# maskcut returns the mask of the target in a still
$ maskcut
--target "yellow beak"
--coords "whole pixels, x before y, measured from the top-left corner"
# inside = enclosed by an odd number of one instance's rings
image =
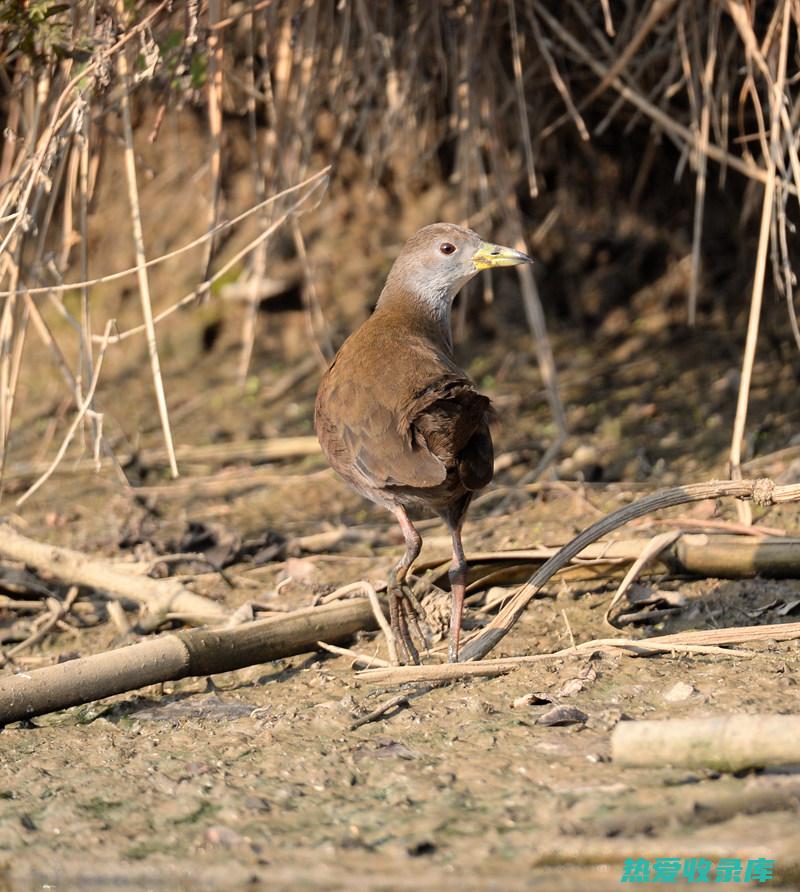
[[[512,248],[485,242],[481,242],[478,249],[471,258],[477,270],[482,270],[497,267],[505,267],[534,262],[533,258],[522,252]]]

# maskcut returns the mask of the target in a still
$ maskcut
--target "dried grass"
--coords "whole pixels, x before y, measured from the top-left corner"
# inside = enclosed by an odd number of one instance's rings
[[[583,144],[614,127],[621,137],[634,126],[649,128],[651,147],[634,179],[637,196],[653,165],[672,163],[662,146],[675,145],[696,179],[687,316],[694,323],[703,286],[704,214],[709,178],[740,175],[763,187],[764,202],[751,305],[751,322],[731,454],[734,474],[739,463],[767,260],[771,261],[775,288],[785,297],[792,332],[800,348],[795,305],[791,216],[800,197],[796,52],[799,0],[746,5],[740,0],[658,0],[589,4],[537,0],[429,2],[281,0],[277,2],[156,4],[105,0],[76,0],[67,11],[55,3],[35,5],[49,14],[35,22],[25,4],[0,27],[0,77],[5,133],[0,168],[0,469],[13,439],[15,399],[29,323],[50,352],[72,402],[73,419],[85,406],[100,351],[145,328],[167,450],[171,451],[167,403],[157,366],[157,329],[176,309],[209,294],[213,282],[244,259],[253,296],[243,322],[241,356],[231,375],[246,380],[256,332],[255,308],[270,235],[285,224],[304,271],[303,294],[312,346],[322,358],[330,355],[330,339],[316,295],[296,206],[320,192],[311,172],[355,152],[372,183],[394,176],[398,194],[413,202],[415,181],[442,155],[452,151],[452,175],[467,222],[505,226],[517,241],[533,230],[523,199],[546,191],[549,173],[578,136]],[[93,194],[109,119],[121,104],[124,113],[135,94],[136,102],[158,110],[145,138],[156,140],[163,121],[179,104],[201,105],[208,123],[207,162],[210,168],[207,233],[191,242],[205,247],[196,287],[176,304],[173,294],[156,307],[146,293],[147,269],[162,260],[137,251],[137,266],[115,275],[138,276],[146,325],[105,338],[106,313],[95,287],[115,276],[93,277],[87,219],[104,211]],[[254,192],[261,234],[237,252],[222,238],[236,222],[225,220],[226,128],[237,115],[248,121]],[[565,429],[555,370],[530,283],[523,284],[557,429],[557,441]],[[101,407],[89,401],[85,437],[95,455],[102,449]],[[140,166],[135,127],[127,145],[129,185]],[[70,323],[56,338],[43,310],[47,304]],[[61,297],[75,287],[80,295],[79,319],[70,314]],[[301,182],[306,188],[269,202]]]

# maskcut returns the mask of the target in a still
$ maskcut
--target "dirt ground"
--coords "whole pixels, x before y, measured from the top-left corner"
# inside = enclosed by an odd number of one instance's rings
[[[800,888],[800,850],[796,774],[779,771],[730,775],[683,769],[622,769],[610,760],[610,733],[619,720],[796,712],[800,641],[749,646],[750,658],[684,654],[644,658],[598,653],[525,666],[503,677],[463,682],[431,692],[383,720],[349,731],[351,720],[392,694],[358,679],[348,659],[316,652],[207,679],[168,683],[5,728],[0,733],[0,890],[47,889],[525,889],[619,888],[625,858],[774,858],[772,889]],[[194,588],[234,608],[248,601],[294,608],[357,578],[380,582],[402,541],[386,517],[349,492],[315,455],[256,467],[236,457],[234,446],[246,440],[310,434],[313,396],[319,372],[313,363],[276,397],[297,365],[282,367],[261,354],[243,397],[229,381],[236,362],[236,324],[226,327],[211,349],[189,314],[161,335],[167,386],[178,444],[231,446],[230,460],[186,459],[181,481],[168,481],[145,361],[131,350],[112,354],[100,397],[107,433],[129,458],[126,471],[138,490],[126,491],[108,467],[99,476],[76,467],[77,449],[44,489],[18,511],[13,501],[32,480],[29,463],[54,454],[50,420],[62,404],[57,382],[36,380],[27,362],[19,398],[21,410],[2,508],[28,535],[113,558],[147,560],[189,577]],[[470,344],[471,373],[498,405],[501,421],[495,436],[502,469],[488,494],[477,500],[464,532],[467,551],[563,543],[596,518],[652,488],[723,475],[735,400],[741,334],[707,318],[694,332],[680,327],[680,307],[636,319],[635,301],[627,319],[612,314],[591,340],[565,327],[552,333],[571,434],[545,486],[519,486],[555,433],[527,335],[515,319],[498,320],[494,339]],[[800,598],[800,580],[648,579],[645,584],[674,594],[660,620],[625,626],[618,634],[646,636],[686,629],[793,621]],[[589,583],[554,581],[497,650],[497,656],[545,652],[610,634],[601,619],[619,577]],[[765,343],[754,381],[749,448],[758,457],[798,442],[797,361],[784,361]],[[134,641],[109,623],[102,598],[85,591],[68,625],[18,658],[18,671]],[[649,538],[676,518],[699,527],[711,520],[736,521],[735,505],[724,503],[675,510],[619,534]],[[199,528],[220,557],[255,541],[250,558],[227,567],[227,581],[190,559],[167,564],[158,556],[197,549]],[[786,507],[755,510],[757,524],[800,534],[800,510]],[[1,613],[4,649],[27,636],[33,616],[6,606]],[[587,720],[562,727],[536,723],[555,703],[577,707]],[[448,554],[443,528],[423,522],[424,559]],[[787,483],[800,475],[790,456],[752,468]],[[355,532],[319,550],[299,539],[342,528]],[[379,638],[366,634],[352,646],[363,653],[384,653]],[[468,619],[474,625],[486,620],[476,595]],[[679,681],[689,686],[678,701],[666,696]]]

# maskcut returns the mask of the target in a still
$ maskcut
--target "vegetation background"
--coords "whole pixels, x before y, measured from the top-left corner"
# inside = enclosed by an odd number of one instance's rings
[[[763,417],[744,427],[762,305],[767,308],[760,357],[792,367],[800,344],[795,308],[793,258],[797,189],[796,8],[792,2],[637,3],[444,2],[60,3],[37,1],[2,5],[3,144],[0,172],[2,339],[0,343],[0,442],[4,467],[15,448],[26,451],[23,410],[32,388],[53,380],[72,404],[48,433],[56,443],[88,395],[109,319],[109,366],[152,376],[155,389],[142,408],[158,406],[165,445],[172,451],[170,386],[160,371],[159,353],[214,353],[216,373],[245,387],[266,365],[314,353],[324,362],[345,332],[368,312],[399,244],[417,227],[438,218],[462,221],[498,239],[525,243],[540,261],[535,280],[485,279],[466,293],[457,314],[460,340],[517,332],[530,322],[549,390],[554,428],[539,446],[560,445],[567,426],[541,319],[540,293],[551,326],[571,326],[588,346],[599,330],[625,335],[639,327],[666,328],[677,346],[713,330],[720,349],[742,354],[749,317],[747,350],[728,383],[739,394],[730,458],[738,466],[744,433],[748,455]],[[116,391],[102,375],[72,449],[98,453],[103,396]],[[138,432],[106,414],[105,451]],[[29,332],[51,354],[46,359],[25,343]],[[702,406],[702,393],[686,392],[686,399]]]

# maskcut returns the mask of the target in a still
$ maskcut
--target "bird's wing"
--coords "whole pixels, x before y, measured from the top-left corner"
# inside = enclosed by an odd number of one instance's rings
[[[342,376],[331,376],[321,389],[317,403],[316,424],[321,443],[334,468],[347,479],[371,488],[393,486],[432,487],[444,482],[447,473],[444,463],[430,451],[425,442],[411,426],[403,422],[387,400],[382,400],[380,387],[370,388],[370,382]]]

